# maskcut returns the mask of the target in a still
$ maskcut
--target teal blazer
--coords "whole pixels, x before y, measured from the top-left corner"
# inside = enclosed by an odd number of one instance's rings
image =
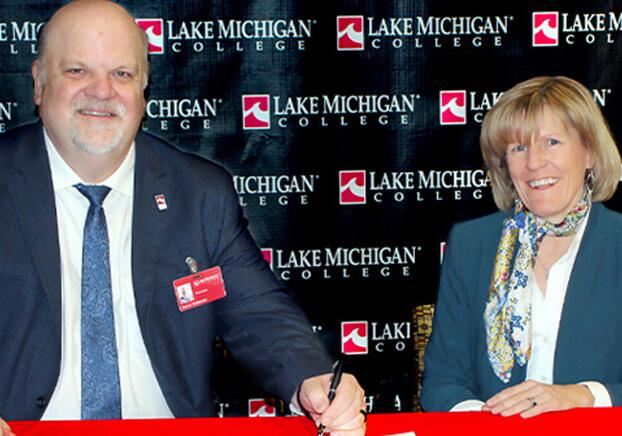
[[[425,368],[421,401],[425,411],[447,411],[456,404],[467,399],[486,400],[503,389],[525,380],[526,367],[514,366],[510,382],[506,385],[496,377],[487,359],[485,326],[483,317],[491,274],[504,219],[508,214],[499,212],[488,216],[455,225],[449,236],[441,277],[432,334],[425,355]],[[622,215],[609,210],[599,203],[593,205],[588,222],[570,278],[561,317],[554,362],[553,384],[569,384],[585,381],[596,381],[603,384],[611,396],[614,407],[622,404]]]

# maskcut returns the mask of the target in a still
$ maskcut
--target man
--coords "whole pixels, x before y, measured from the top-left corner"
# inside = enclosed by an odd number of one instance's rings
[[[0,416],[8,420],[104,418],[114,416],[126,418],[212,416],[210,385],[213,338],[220,334],[236,358],[257,376],[263,387],[307,411],[314,421],[325,425],[334,436],[364,434],[364,393],[352,375],[344,374],[333,402],[328,402],[331,363],[301,311],[279,287],[246,228],[229,175],[219,167],[196,156],[187,155],[156,138],[138,131],[145,107],[143,92],[148,78],[146,37],[123,8],[106,0],[82,0],[69,3],[56,12],[43,31],[38,59],[33,63],[34,97],[42,122],[16,129],[0,138],[0,338]],[[195,272],[219,266],[226,291],[224,298],[194,307],[178,304],[172,282]],[[89,319],[111,312],[110,323],[95,337]],[[85,358],[85,350],[108,344],[94,351],[104,357]],[[5,422],[0,421],[0,436],[11,434]],[[97,384],[102,371],[115,376]],[[98,201],[91,196],[94,191],[104,193]],[[96,288],[95,306],[88,306]]]

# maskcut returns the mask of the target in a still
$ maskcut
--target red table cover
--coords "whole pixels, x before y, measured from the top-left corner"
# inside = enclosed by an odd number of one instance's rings
[[[450,436],[490,435],[501,436],[525,436],[588,435],[592,436],[611,435],[622,435],[622,407],[618,408],[582,409],[545,414],[531,419],[516,417],[505,418],[481,412],[370,414],[367,425],[367,436]],[[274,418],[231,418],[133,420],[106,421],[59,421],[53,422],[31,421],[14,421],[9,423],[17,436],[52,435],[85,435],[89,436],[106,435],[208,435],[237,436],[241,435],[274,436],[315,435],[316,431],[312,423],[304,417],[278,417]]]

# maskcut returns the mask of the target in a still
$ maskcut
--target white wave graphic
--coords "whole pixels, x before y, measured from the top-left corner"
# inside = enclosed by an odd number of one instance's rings
[[[342,39],[345,35],[352,41],[358,44],[363,44],[363,36],[362,32],[357,32],[354,28],[355,23],[351,23],[347,25],[347,26],[343,31],[339,32],[338,33],[338,39]]]
[[[557,39],[558,35],[557,29],[552,26],[551,23],[551,19],[547,18],[537,27],[535,29],[535,34],[542,32],[546,37],[550,39],[555,40]]]
[[[446,104],[441,106],[441,114],[448,110],[455,116],[464,119],[466,116],[466,110],[465,106],[460,106],[457,102],[458,97],[453,97]]]
[[[245,119],[251,114],[258,120],[265,123],[268,123],[270,118],[269,116],[269,112],[261,109],[260,106],[261,102],[257,101],[251,106],[248,110],[244,111],[243,115]]]
[[[367,348],[367,338],[359,334],[359,331],[360,327],[352,330],[344,339],[344,343],[351,341],[358,347],[361,348]]]
[[[155,25],[151,25],[145,29],[145,33],[147,34],[149,42],[153,45],[160,47],[161,45],[160,43],[162,39],[162,35],[156,35],[154,31],[155,27]]]
[[[340,187],[340,192],[342,193],[348,191],[348,190],[354,195],[361,198],[365,197],[365,187],[361,185],[357,185],[357,181],[356,178],[353,178],[347,182],[345,186]]]
[[[262,405],[258,410],[248,416],[253,417],[270,417],[274,416],[274,412],[272,411],[268,411],[268,405]]]

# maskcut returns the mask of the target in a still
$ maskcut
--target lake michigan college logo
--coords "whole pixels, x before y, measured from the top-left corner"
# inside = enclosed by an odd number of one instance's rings
[[[149,42],[148,47],[148,54],[164,54],[164,42],[163,21],[162,19],[146,18],[137,18],[135,23],[144,30],[148,37]]]
[[[341,349],[342,353],[347,355],[368,354],[368,325],[367,321],[347,321],[341,323]]]
[[[255,130],[270,129],[271,125],[270,120],[270,108],[269,95],[265,94],[260,95],[242,95],[243,119],[243,130]]]
[[[267,403],[265,399],[249,399],[248,404],[248,417],[272,417],[276,416],[276,411],[274,406]]]
[[[273,267],[273,249],[271,248],[261,248],[261,252],[264,259],[269,265],[272,270]]]
[[[439,103],[440,111],[440,125],[462,125],[466,124],[466,90],[442,91],[440,93]]]
[[[347,170],[339,172],[339,204],[344,205],[366,204],[366,170]]]
[[[532,46],[536,47],[557,46],[559,45],[559,12],[534,12],[532,17]]]
[[[337,16],[337,51],[359,51],[364,50],[364,29],[363,16]]]

